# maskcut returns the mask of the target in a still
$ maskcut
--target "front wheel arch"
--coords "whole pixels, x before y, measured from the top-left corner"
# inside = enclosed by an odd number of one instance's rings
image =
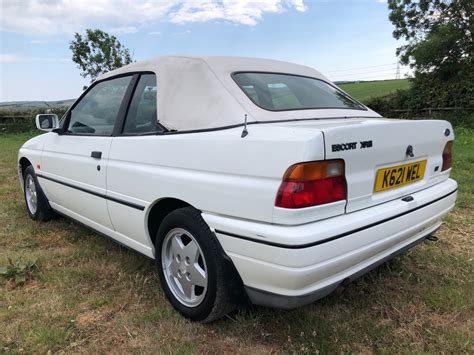
[[[19,174],[22,190],[23,188],[25,172],[28,167],[28,166],[32,166],[32,163],[25,157],[21,157],[18,163],[19,165]]]
[[[36,209],[33,211],[29,209],[27,193],[25,186],[23,187],[23,193],[27,211],[29,215],[33,220],[41,222],[45,222],[53,219],[56,215],[52,209],[39,183],[32,164],[26,167],[23,176],[23,185],[25,185],[26,181],[30,181],[34,184]],[[27,180],[28,177],[31,177],[31,180]]]

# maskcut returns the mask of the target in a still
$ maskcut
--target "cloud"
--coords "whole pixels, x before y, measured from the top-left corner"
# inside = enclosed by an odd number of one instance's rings
[[[13,54],[0,54],[0,62],[15,62],[20,60],[20,59],[17,55]]]
[[[169,18],[171,22],[180,24],[194,22],[204,22],[218,20],[222,20],[244,25],[255,26],[265,13],[281,13],[285,11],[289,8],[294,8],[298,11],[303,12],[307,10],[302,0],[289,0],[285,1],[279,0],[268,0],[264,1],[246,0],[234,0],[212,1],[192,0],[182,3],[177,10],[170,13]]]
[[[21,59],[25,61],[46,62],[72,62],[72,60],[68,58],[64,58],[46,57],[32,57],[27,59],[23,58]]]
[[[115,34],[128,34],[137,33],[138,31],[138,29],[134,26],[121,26],[123,27],[118,27],[110,29],[107,31]]]
[[[191,34],[193,32],[190,30],[187,30],[183,31],[172,33],[172,36],[183,36]]]
[[[79,1],[63,0],[2,0],[2,17],[0,25],[0,30],[39,35],[44,34],[71,33],[82,30],[86,27],[96,27],[96,23],[108,25],[119,25],[117,33],[130,33],[141,26],[158,21],[167,21],[180,24],[220,20],[243,25],[254,26],[261,20],[265,14],[277,14],[292,10],[304,12],[307,8],[303,0],[154,0],[143,0],[139,1],[121,0],[83,0]]]
[[[20,56],[16,54],[0,54],[0,62],[69,62],[72,60],[68,58],[44,57],[26,57]]]
[[[307,10],[307,6],[305,5],[303,0],[292,0],[294,1],[290,1],[290,5],[291,3],[295,8],[297,11],[301,12],[305,12]]]
[[[152,31],[147,33],[149,34],[147,35],[156,36],[161,36],[162,34],[162,32],[158,31]]]

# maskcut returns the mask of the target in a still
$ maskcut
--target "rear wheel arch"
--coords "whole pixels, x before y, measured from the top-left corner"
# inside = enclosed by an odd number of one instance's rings
[[[154,202],[148,213],[147,220],[147,227],[150,239],[153,245],[155,245],[157,233],[160,225],[166,216],[173,211],[180,208],[185,207],[192,207],[190,204],[182,200],[174,198],[164,198]]]
[[[247,303],[248,299],[243,287],[243,283],[233,263],[222,247],[218,239],[201,216],[201,211],[189,205],[172,211],[166,215],[158,229],[155,244],[155,260],[161,283],[167,297],[175,309],[188,318],[195,321],[208,322],[215,320]],[[167,260],[163,253],[168,236],[176,230],[180,230],[197,244],[204,259],[204,267],[208,277],[207,290],[208,294],[202,299],[198,305],[192,307],[183,303],[169,285],[172,278],[166,277],[168,267],[164,267],[163,260]],[[173,255],[172,260],[176,260],[181,264],[185,264],[184,257],[180,258],[179,251],[176,259]],[[183,271],[180,266],[175,279],[180,277],[179,272],[187,272],[187,268]],[[190,265],[188,260],[186,265]]]
[[[159,228],[165,218],[172,212],[181,208],[189,207],[193,208],[200,213],[201,211],[190,204],[180,199],[168,197],[155,201],[152,205],[147,216],[147,228],[152,245],[155,246]],[[226,263],[235,276],[235,280],[239,286],[239,290],[234,290],[242,300],[242,304],[248,303],[247,295],[242,292],[242,288],[243,282],[233,262],[224,250],[218,240],[217,240],[220,249]],[[158,251],[154,250],[156,254]]]

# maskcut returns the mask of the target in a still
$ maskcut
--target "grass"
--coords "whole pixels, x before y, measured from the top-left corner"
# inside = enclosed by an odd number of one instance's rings
[[[387,95],[397,90],[401,90],[408,89],[411,85],[408,79],[401,79],[397,80],[386,80],[354,83],[342,84],[338,86],[345,91],[358,100],[364,102],[374,97],[383,96]]]
[[[32,134],[0,135],[0,266],[7,266],[9,257],[13,260],[37,260],[38,272],[22,286],[12,287],[8,279],[0,278],[0,353],[27,353],[66,352],[96,353],[111,352],[180,353],[201,352],[276,353],[350,353],[434,352],[473,353],[474,319],[473,225],[474,209],[473,189],[474,153],[474,130],[457,129],[453,177],[460,183],[458,207],[450,215],[438,234],[440,241],[436,243],[426,242],[382,266],[336,293],[308,306],[292,311],[275,310],[251,306],[224,319],[208,325],[195,324],[181,318],[167,302],[160,287],[151,261],[112,242],[66,219],[60,219],[43,224],[36,223],[27,217],[16,174],[16,156],[18,148]]]

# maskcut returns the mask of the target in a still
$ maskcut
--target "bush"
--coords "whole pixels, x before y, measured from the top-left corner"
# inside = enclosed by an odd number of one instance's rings
[[[449,105],[443,106],[439,105],[444,101],[439,101],[437,105],[430,101],[423,101],[420,95],[415,94],[416,86],[406,90],[399,90],[394,93],[385,96],[377,97],[368,100],[365,104],[372,109],[385,117],[413,119],[444,119],[449,121],[454,126],[460,126],[470,128],[474,128],[474,109],[470,106],[457,108]],[[468,97],[463,102],[467,104]]]
[[[19,109],[15,110],[7,109],[0,109],[0,133],[15,133],[32,131],[36,130],[35,120],[36,114],[47,113],[55,113],[61,118],[66,111],[68,107],[60,107],[62,108],[46,109],[42,108],[34,109],[25,109],[23,110]]]

